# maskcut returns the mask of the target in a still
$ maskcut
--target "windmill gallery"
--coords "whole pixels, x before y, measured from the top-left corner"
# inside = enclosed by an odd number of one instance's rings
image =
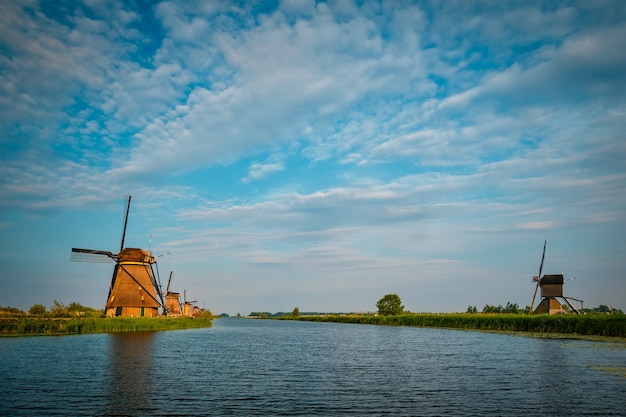
[[[172,272],[170,272],[167,289],[164,295],[161,289],[160,279],[156,257],[149,251],[137,248],[124,248],[124,243],[130,206],[131,196],[126,196],[124,222],[119,253],[114,253],[107,251],[76,248],[72,248],[70,260],[76,262],[102,262],[115,264],[105,307],[105,316],[110,317],[122,316],[131,317],[152,317],[162,315],[173,317],[190,316],[200,316],[200,307],[193,305],[196,301],[180,300],[180,293],[170,291]]]

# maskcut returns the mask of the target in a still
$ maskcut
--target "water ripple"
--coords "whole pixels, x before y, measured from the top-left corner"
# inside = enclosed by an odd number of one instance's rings
[[[0,339],[0,415],[21,416],[93,415],[112,416],[367,416],[515,415],[623,416],[626,409],[626,379],[605,369],[625,369],[626,358],[624,346],[572,341],[534,339],[504,335],[433,329],[234,319],[220,319],[210,329],[134,334]]]

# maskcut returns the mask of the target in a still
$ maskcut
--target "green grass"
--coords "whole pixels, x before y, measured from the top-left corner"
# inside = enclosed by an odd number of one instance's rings
[[[292,319],[304,321],[313,321],[383,325],[427,327],[516,332],[543,333],[556,333],[591,336],[616,337],[626,338],[626,315],[532,315],[510,314],[410,314],[395,316],[340,315],[334,316],[301,316]]]
[[[108,333],[173,330],[209,327],[213,324],[210,318],[168,318],[164,317],[144,318],[114,317],[116,318],[71,318],[67,319],[51,318],[27,318],[5,319],[0,320],[0,336],[41,335],[62,335],[96,333]]]

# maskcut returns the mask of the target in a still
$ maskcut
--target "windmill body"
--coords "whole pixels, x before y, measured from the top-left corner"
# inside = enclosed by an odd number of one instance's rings
[[[151,266],[156,263],[154,257],[147,251],[136,248],[125,248],[118,254],[115,274],[113,278],[109,296],[105,306],[105,316],[131,316],[135,317],[146,316],[157,316],[161,307],[155,285],[156,280]]]
[[[173,317],[179,317],[183,315],[180,303],[180,293],[174,292],[167,292],[166,297],[166,303],[167,315]]]

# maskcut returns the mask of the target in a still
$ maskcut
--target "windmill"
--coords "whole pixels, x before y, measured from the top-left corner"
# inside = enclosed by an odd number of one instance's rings
[[[532,281],[537,283],[533,295],[532,301],[530,307],[530,311],[533,312],[534,302],[537,294],[537,290],[541,287],[541,300],[534,313],[541,313],[556,314],[565,312],[558,298],[562,298],[574,313],[579,314],[580,312],[571,304],[570,299],[578,301],[582,303],[582,301],[569,297],[563,296],[563,287],[565,280],[563,271],[559,274],[549,274],[541,275],[545,258],[546,247],[547,241],[544,241],[544,246],[538,275],[533,277]]]
[[[116,316],[158,316],[160,307],[165,312],[165,305],[160,288],[158,270],[155,259],[151,252],[136,248],[124,248],[124,243],[130,205],[131,196],[125,196],[125,212],[120,249],[117,254],[107,251],[72,248],[70,261],[79,262],[102,262],[115,264],[104,312],[107,317]]]
[[[188,301],[186,295],[186,290],[184,290],[184,296],[183,313],[184,315],[189,317],[194,316],[199,313],[199,308],[193,305],[198,301],[196,300]]]
[[[173,272],[171,270],[166,291],[166,298],[165,300],[166,312],[167,316],[178,317],[183,315],[180,301],[180,293],[170,291],[170,287],[172,279]]]

